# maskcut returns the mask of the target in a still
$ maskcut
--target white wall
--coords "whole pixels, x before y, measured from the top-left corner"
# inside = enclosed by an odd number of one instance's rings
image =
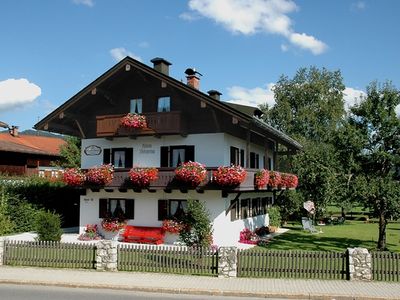
[[[243,150],[246,151],[246,141],[235,137],[228,134],[224,134],[224,165],[229,165],[230,163],[230,147],[232,146]],[[263,157],[265,153],[264,147],[258,145],[252,144],[250,144],[249,151],[254,153],[259,154],[259,164],[260,168],[263,168]],[[246,153],[245,155],[245,162],[246,160]]]
[[[158,199],[195,199],[206,202],[206,206],[210,213],[210,218],[212,221],[214,230],[213,234],[214,244],[221,246],[231,246],[237,244],[240,231],[245,228],[254,229],[269,224],[268,215],[252,217],[242,220],[231,221],[230,210],[227,215],[225,211],[229,208],[231,200],[235,199],[235,194],[231,194],[226,198],[222,198],[221,191],[206,191],[202,194],[195,191],[190,191],[186,194],[179,191],[174,191],[170,194],[163,191],[159,191],[152,193],[145,191],[141,193],[135,193],[132,191],[125,193],[116,192],[108,193],[102,190],[93,194],[89,189],[86,196],[81,196],[80,221],[80,234],[84,231],[86,224],[96,224],[100,225],[101,220],[99,217],[99,198],[110,198],[135,199],[135,220],[129,220],[128,224],[140,226],[154,226],[159,227],[162,223],[157,220],[158,216]],[[264,196],[272,196],[272,194],[261,193],[246,193],[244,197],[249,198]]]

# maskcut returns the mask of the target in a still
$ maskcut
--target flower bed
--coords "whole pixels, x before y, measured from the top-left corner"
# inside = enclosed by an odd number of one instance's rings
[[[262,169],[263,170],[259,170],[255,175],[255,185],[257,189],[262,189],[266,187],[269,181],[269,174],[268,170]]]
[[[97,224],[87,224],[85,230],[85,231],[83,234],[79,235],[78,240],[85,241],[98,240],[102,239],[101,235],[98,233],[98,229]]]
[[[145,168],[135,167],[137,168],[132,168],[129,172],[129,177],[133,185],[140,188],[148,187],[152,181],[156,180],[158,177],[158,169],[156,168]]]
[[[191,186],[196,187],[206,179],[207,172],[205,167],[203,164],[196,162],[188,161],[190,162],[183,163],[175,169],[175,176],[177,180],[185,183],[190,185]]]
[[[102,229],[107,232],[117,232],[125,227],[126,223],[125,220],[122,220],[118,218],[104,218],[101,223]]]
[[[114,169],[112,165],[102,165],[99,167],[90,168],[87,172],[86,175],[86,182],[90,185],[102,186],[108,184],[112,182],[113,178]]]
[[[80,168],[68,168],[70,169],[66,169],[63,174],[63,180],[67,185],[74,186],[81,186],[84,184],[85,180],[85,175]]]
[[[122,127],[129,128],[142,129],[147,127],[147,124],[146,117],[143,115],[131,113],[128,113],[127,115],[121,118],[120,123]]]
[[[240,167],[242,166],[237,166],[233,165],[229,167],[224,166],[220,166],[217,170],[213,172],[213,179],[215,183],[221,186],[236,186],[242,183],[243,183],[246,178],[247,173],[244,168]]]

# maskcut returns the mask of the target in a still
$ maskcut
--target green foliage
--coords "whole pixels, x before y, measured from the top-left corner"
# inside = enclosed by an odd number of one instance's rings
[[[60,241],[62,233],[61,226],[61,219],[59,215],[52,213],[48,211],[40,211],[36,217],[35,223],[36,231],[38,235],[38,240],[43,241]]]
[[[281,226],[281,217],[280,210],[278,206],[274,206],[270,208],[268,212],[269,218],[269,224],[270,226],[279,227]]]
[[[0,236],[3,235],[9,234],[13,232],[14,232],[14,224],[10,218],[7,213],[8,212],[7,208],[8,208],[8,200],[2,192],[2,196],[0,200]]]
[[[212,228],[211,221],[209,217],[209,213],[206,208],[205,203],[197,200],[188,199],[187,212],[183,217],[183,220],[182,220],[185,225],[185,229],[180,232],[180,238],[186,245],[191,246],[209,246],[212,241]]]
[[[290,218],[292,216],[297,216],[303,206],[303,202],[305,202],[305,199],[303,197],[303,193],[298,193],[300,192],[290,190],[286,190],[276,195],[275,200],[275,204],[280,208],[281,218],[282,216],[282,221],[287,222]]]
[[[64,168],[77,168],[81,166],[81,141],[78,137],[68,136],[66,139],[66,144],[61,146],[60,149],[60,158],[56,163],[55,161],[54,165],[57,166]]]

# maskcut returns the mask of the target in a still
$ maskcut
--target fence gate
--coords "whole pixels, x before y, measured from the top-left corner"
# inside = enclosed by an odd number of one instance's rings
[[[326,279],[348,279],[347,260],[346,252],[289,251],[265,250],[239,250],[238,253],[237,269],[238,277],[263,277],[280,278],[284,277],[289,278],[303,278]]]

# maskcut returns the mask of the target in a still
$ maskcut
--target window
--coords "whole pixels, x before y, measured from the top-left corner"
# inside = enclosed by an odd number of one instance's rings
[[[170,110],[170,97],[161,97],[158,99],[158,103],[157,112],[169,112]]]
[[[160,150],[161,155],[160,160],[160,166],[163,167],[176,167],[180,165],[181,163],[191,161],[195,161],[194,152],[194,146],[184,145],[186,146],[162,146]]]
[[[250,203],[250,199],[241,199],[241,218],[244,219],[250,217],[249,213]]]
[[[244,151],[245,150],[230,146],[230,163],[234,165],[239,165],[243,167],[244,167]]]
[[[183,214],[187,212],[187,200],[178,199],[174,199],[166,200],[163,199],[158,201],[158,220],[163,220],[167,218],[177,218],[179,219]]]
[[[142,99],[138,98],[140,99],[131,99],[130,102],[130,113],[134,113],[141,114],[142,112]]]
[[[110,149],[103,149],[103,163],[105,164],[109,164],[111,163],[116,168],[131,168],[133,164],[133,148],[114,148]]]
[[[250,152],[250,168],[254,168],[258,169],[259,167],[259,154],[252,152]]]
[[[108,198],[99,199],[99,218],[114,217],[119,217],[127,219],[134,219],[134,199],[117,199],[113,198],[107,199]]]
[[[268,170],[273,170],[273,162],[271,158],[269,156],[268,158]]]
[[[231,217],[231,221],[234,221],[239,219],[239,201],[237,200],[231,200],[230,209]]]
[[[252,217],[257,216],[261,214],[261,203],[260,198],[253,198],[252,201]]]

